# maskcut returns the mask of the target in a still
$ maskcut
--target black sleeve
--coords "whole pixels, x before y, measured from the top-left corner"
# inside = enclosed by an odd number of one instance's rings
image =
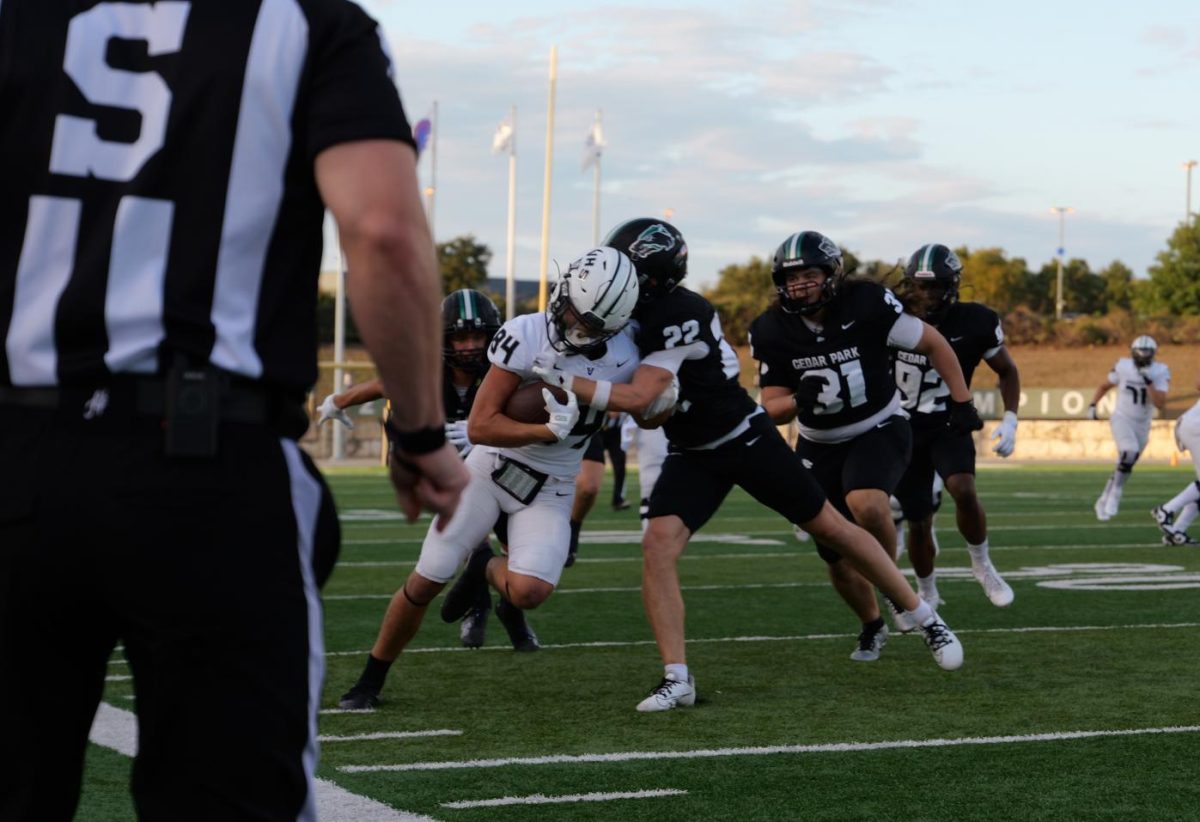
[[[772,331],[774,324],[769,315],[763,314],[752,323],[750,330],[751,356],[759,362],[758,372],[760,388],[771,387],[784,387],[794,391],[798,386],[796,371],[791,367],[790,358],[786,356],[777,343],[778,333]]]
[[[893,327],[903,311],[902,304],[889,289],[872,282],[854,282],[851,297],[853,301],[852,316],[865,326],[859,331],[877,337],[885,344]]]
[[[307,119],[309,157],[314,158],[323,150],[337,144],[369,139],[387,139],[401,141],[416,146],[392,76],[392,65],[378,26],[362,9],[348,0],[331,0],[315,4],[310,22],[315,26],[310,35],[310,100]]]
[[[710,329],[715,311],[706,300],[680,288],[667,297],[650,303],[639,315],[640,328],[637,337],[640,355],[643,359],[652,353],[699,340],[712,343]]]

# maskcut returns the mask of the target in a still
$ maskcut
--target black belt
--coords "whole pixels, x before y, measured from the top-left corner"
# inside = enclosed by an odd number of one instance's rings
[[[167,382],[159,377],[119,381],[91,388],[27,388],[0,386],[0,406],[46,410],[83,411],[86,403],[102,394],[106,405],[112,400],[114,414],[132,414],[148,417],[162,417],[166,414]],[[303,411],[299,402],[286,400],[281,393],[259,386],[234,384],[226,386],[221,390],[219,416],[222,421],[253,424],[274,423],[290,411]],[[111,413],[105,408],[99,415]]]

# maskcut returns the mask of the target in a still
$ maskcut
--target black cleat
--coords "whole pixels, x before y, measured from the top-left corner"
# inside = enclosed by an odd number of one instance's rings
[[[523,652],[533,652],[539,650],[540,646],[537,636],[529,626],[526,620],[524,611],[501,598],[496,607],[496,615],[506,630],[512,643],[514,651]]]
[[[487,564],[494,555],[489,546],[481,546],[472,553],[458,579],[445,596],[441,608],[441,618],[448,623],[458,622],[474,607],[490,608],[491,604],[487,586],[486,570]]]
[[[358,682],[348,691],[339,698],[338,707],[344,710],[372,711],[380,704],[379,692],[371,686]]]
[[[487,607],[474,607],[469,611],[460,624],[460,638],[463,646],[470,648],[478,648],[485,645],[487,624],[491,609],[490,594],[488,598]]]

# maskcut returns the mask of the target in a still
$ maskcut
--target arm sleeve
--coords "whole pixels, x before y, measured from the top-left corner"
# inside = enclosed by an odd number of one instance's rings
[[[995,317],[995,342],[993,346],[985,350],[983,354],[983,359],[987,360],[995,356],[1002,350],[1004,341],[1004,335],[1001,322],[997,314]]]
[[[313,33],[307,121],[309,140],[307,148],[310,158],[314,158],[322,151],[336,144],[371,139],[390,139],[416,146],[392,77],[392,65],[381,31],[375,22],[353,2],[337,2],[318,24],[320,28]]]
[[[902,313],[895,321],[888,335],[887,344],[891,347],[912,351],[918,345],[923,334],[924,324],[921,320],[908,313]]]
[[[709,348],[707,343],[698,340],[690,344],[655,351],[643,357],[640,363],[669,370],[673,374],[677,374],[679,369],[686,360],[701,359],[707,356]]]

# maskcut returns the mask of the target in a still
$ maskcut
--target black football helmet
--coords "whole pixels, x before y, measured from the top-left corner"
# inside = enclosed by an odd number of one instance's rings
[[[916,311],[924,311],[923,319],[935,326],[950,307],[958,301],[963,266],[955,252],[943,244],[925,244],[912,254],[906,266],[903,279],[897,288],[906,304]],[[917,300],[919,291],[922,298]]]
[[[782,309],[789,313],[809,315],[828,305],[836,297],[844,278],[844,266],[841,250],[831,239],[816,231],[802,231],[787,238],[775,251],[772,262],[772,276]],[[824,270],[827,276],[822,284],[819,300],[810,303],[789,296],[786,282],[789,271],[817,268]]]
[[[446,364],[468,371],[481,372],[487,369],[486,349],[502,324],[500,314],[494,302],[481,292],[471,289],[460,289],[447,296],[442,302],[443,338],[443,355]],[[455,351],[451,344],[451,336],[457,332],[483,330],[487,338],[483,346],[463,351]]]
[[[636,218],[624,222],[612,229],[600,244],[624,252],[632,261],[638,273],[639,285],[639,302],[646,302],[670,292],[686,277],[687,271],[688,248],[682,234],[667,221],[651,218]]]

